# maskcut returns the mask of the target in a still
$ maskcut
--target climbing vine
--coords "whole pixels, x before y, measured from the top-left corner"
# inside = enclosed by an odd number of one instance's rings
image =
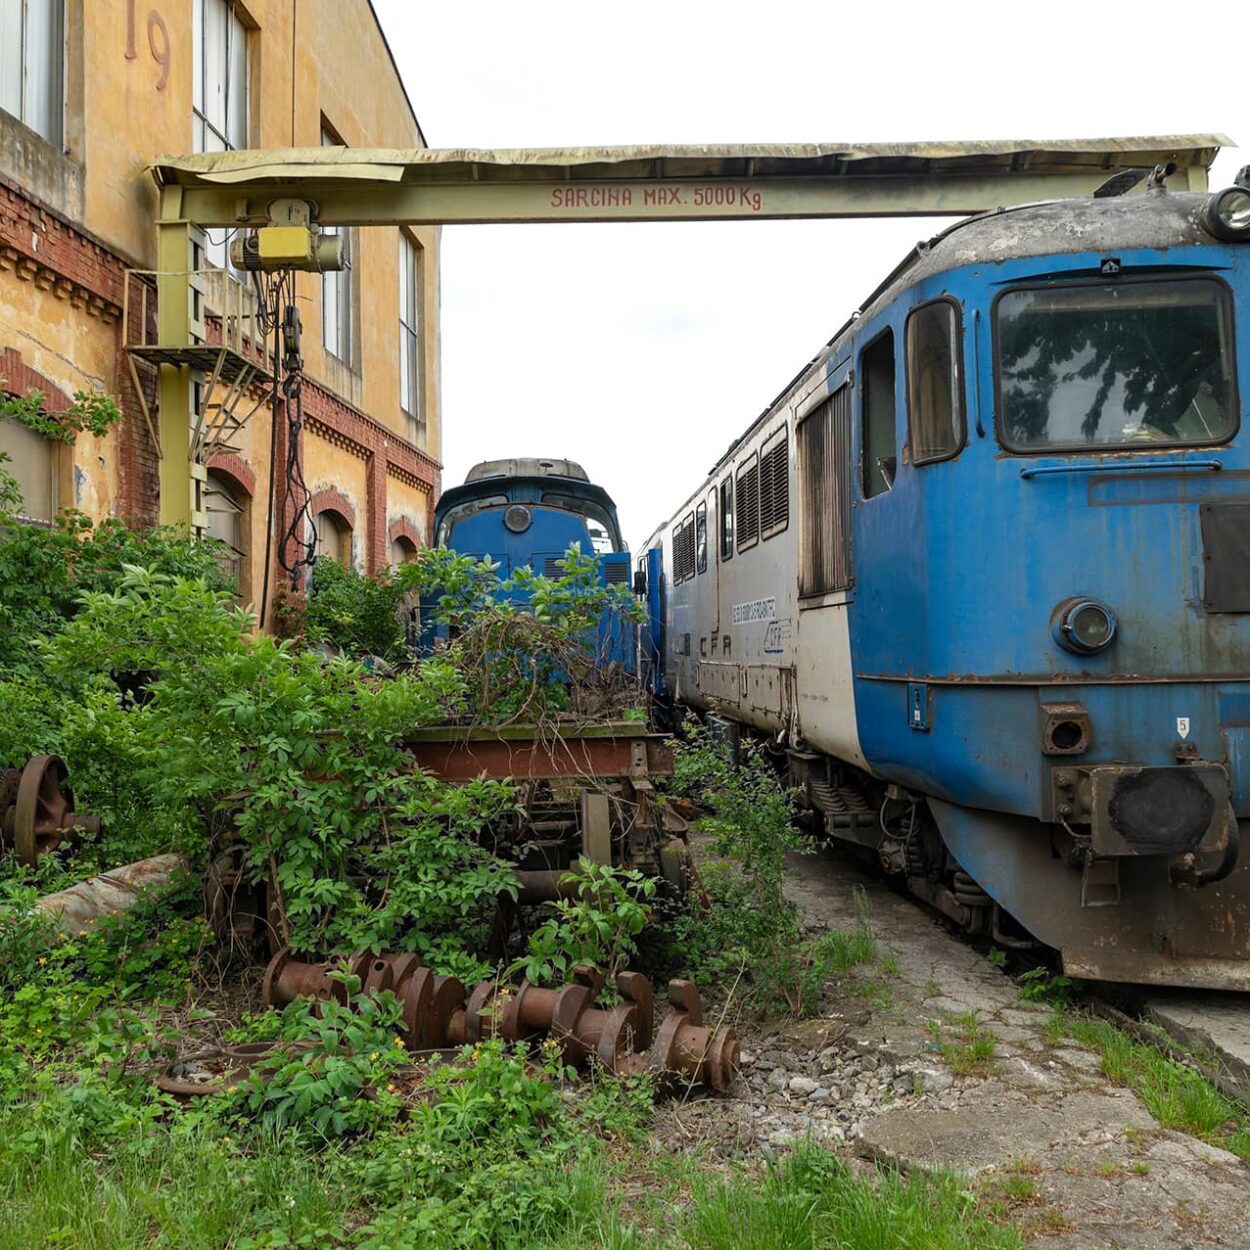
[[[0,394],[0,419],[14,419],[48,440],[73,444],[80,433],[89,433],[100,438],[122,419],[122,412],[115,398],[101,391],[75,391],[71,407],[52,414],[46,410],[46,397],[40,390],[32,389],[24,396]],[[4,388],[5,380],[0,377],[0,393]]]

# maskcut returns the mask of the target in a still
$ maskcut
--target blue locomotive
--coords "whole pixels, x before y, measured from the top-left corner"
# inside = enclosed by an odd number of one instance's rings
[[[498,565],[501,581],[523,567],[550,579],[564,576],[562,562],[571,546],[598,559],[600,586],[629,585],[630,555],[622,540],[615,504],[604,489],[591,483],[583,467],[567,459],[516,458],[481,462],[471,469],[462,485],[447,490],[441,497],[435,512],[436,544],[480,560],[488,557]],[[605,614],[595,645],[597,664],[631,674],[636,670],[637,634],[617,614]]]
[[[1085,978],[1250,989],[1250,856],[1242,855],[1241,831],[1250,815],[1250,436],[1243,427],[1243,397],[1250,393],[1250,179],[1210,196],[1168,192],[1162,168],[1143,189],[1124,195],[1123,178],[1094,198],[1022,206],[963,220],[915,249],[749,428],[645,546],[638,571],[650,570],[662,688],[675,700],[767,737],[828,834],[872,849],[911,889],[967,928],[1005,944],[1043,943],[1059,950],[1066,971]]]

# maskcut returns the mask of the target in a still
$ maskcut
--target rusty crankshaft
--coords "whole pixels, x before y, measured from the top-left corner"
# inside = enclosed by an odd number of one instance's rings
[[[296,999],[348,1001],[343,979],[329,975],[342,967],[360,980],[362,994],[392,991],[401,1002],[403,1039],[410,1050],[437,1050],[495,1038],[522,1043],[546,1038],[559,1045],[562,1063],[582,1068],[595,1061],[618,1076],[652,1072],[665,1082],[707,1086],[721,1093],[728,1089],[739,1064],[739,1045],[735,1032],[704,1025],[701,997],[693,981],[673,980],[668,985],[668,1010],[656,1027],[654,994],[649,979],[637,972],[619,972],[614,983],[620,1001],[612,1006],[597,1005],[605,982],[601,973],[587,966],[574,967],[571,982],[554,989],[523,983],[515,988],[485,980],[468,991],[456,977],[435,975],[416,955],[352,955],[319,963],[298,961],[284,948],[267,966],[262,989],[266,1005],[283,1006]]]

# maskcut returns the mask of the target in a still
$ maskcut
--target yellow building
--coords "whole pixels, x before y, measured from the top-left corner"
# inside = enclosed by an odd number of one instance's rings
[[[69,407],[75,392],[101,389],[120,398],[124,420],[101,439],[82,434],[73,446],[46,441],[12,420],[0,423],[0,448],[12,457],[31,518],[43,521],[65,506],[146,526],[159,519],[161,454],[186,458],[186,448],[159,448],[158,365],[142,348],[154,340],[157,191],[147,167],[162,153],[328,144],[404,148],[424,146],[422,133],[371,5],[359,0],[0,0],[0,375],[7,393],[44,392],[49,413]],[[340,273],[295,275],[305,364],[300,460],[321,553],[373,572],[426,542],[439,482],[438,229],[346,230],[347,269]],[[267,388],[260,379],[239,395],[233,422],[199,438],[199,466],[188,463],[188,480],[199,477],[200,522],[235,549],[243,599],[259,601],[270,497],[278,500],[274,529],[281,533],[286,421],[280,420],[278,464],[270,464],[272,422]],[[269,363],[252,321],[255,297],[251,277],[226,270],[227,238],[199,236],[189,259],[206,344],[243,336],[242,354],[261,365]],[[222,402],[207,367],[187,378],[201,404]]]

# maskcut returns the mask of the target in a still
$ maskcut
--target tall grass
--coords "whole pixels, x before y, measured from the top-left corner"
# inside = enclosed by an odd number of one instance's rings
[[[1021,1250],[1019,1235],[990,1221],[976,1206],[976,1196],[952,1178],[884,1173],[865,1178],[822,1149],[804,1148],[764,1173],[742,1168],[718,1177],[690,1158],[666,1174],[656,1171],[626,1205],[616,1183],[626,1171],[634,1182],[650,1162],[644,1151],[619,1158],[583,1155],[531,1177],[556,1198],[520,1219],[514,1206],[504,1203],[497,1221],[462,1222],[414,1192],[393,1191],[375,1203],[344,1147],[313,1153],[292,1138],[253,1139],[247,1152],[206,1133],[150,1130],[104,1154],[90,1152],[74,1135],[51,1130],[12,1136],[0,1152],[0,1250],[53,1246],[81,1250],[278,1250],[285,1247],[380,1250],[824,1250]]]

